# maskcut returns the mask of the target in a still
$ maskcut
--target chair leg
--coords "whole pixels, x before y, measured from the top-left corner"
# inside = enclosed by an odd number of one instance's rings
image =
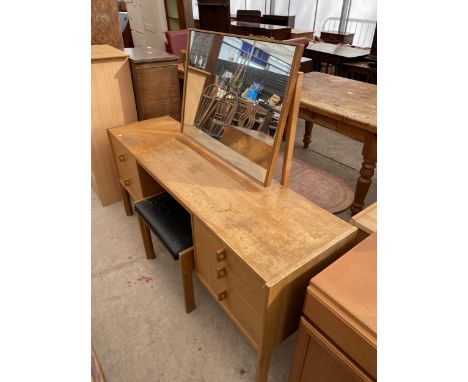
[[[179,259],[180,263],[182,280],[184,292],[185,306],[186,313],[189,313],[195,309],[196,307],[194,296],[194,291],[193,284],[192,273],[195,268],[194,261],[194,254],[193,247],[192,247],[179,253]]]
[[[139,224],[142,237],[144,245],[146,256],[148,260],[157,258],[155,253],[151,237],[151,233],[149,229],[143,220],[140,216],[138,216]]]

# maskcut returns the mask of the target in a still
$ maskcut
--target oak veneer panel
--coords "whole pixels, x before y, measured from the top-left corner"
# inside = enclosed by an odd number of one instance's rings
[[[130,123],[137,120],[137,116],[127,55],[117,49],[107,46],[92,46],[91,65],[91,72],[92,130],[91,134],[92,142],[91,158],[92,166],[92,175],[93,185],[103,205],[114,203],[121,199],[120,187],[107,134],[107,129],[113,127]]]
[[[312,279],[308,288],[306,300],[304,307],[304,313],[310,321],[345,353],[373,377],[377,379],[377,290],[376,286],[377,262],[376,248],[377,244],[377,232],[373,234],[359,244]]]
[[[355,215],[350,219],[350,222],[361,230],[370,235],[371,234],[377,231],[377,203],[374,203],[362,211]]]
[[[290,375],[289,382],[372,382],[373,380],[362,371],[357,365],[338,349],[324,336],[306,319],[302,316],[300,324],[296,350]]]
[[[304,74],[300,107],[305,110],[329,117],[335,121],[342,121],[347,124],[360,128],[373,133],[377,133],[377,86],[375,85],[317,72],[312,72]],[[330,98],[333,98],[334,102],[330,102]]]

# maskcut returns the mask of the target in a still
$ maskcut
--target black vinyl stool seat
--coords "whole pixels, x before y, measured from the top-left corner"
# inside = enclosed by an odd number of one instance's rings
[[[157,236],[166,247],[175,260],[179,260],[179,253],[193,246],[190,214],[168,193],[166,192],[136,203],[134,209],[147,225]]]
[[[134,209],[137,213],[144,246],[147,259],[155,259],[156,255],[154,251],[151,235],[151,231],[155,233],[171,254],[175,260],[179,260],[184,291],[185,307],[186,312],[189,313],[196,308],[195,304],[192,274],[195,268],[194,261],[194,256],[190,214],[168,193],[164,193],[151,197],[135,203]]]

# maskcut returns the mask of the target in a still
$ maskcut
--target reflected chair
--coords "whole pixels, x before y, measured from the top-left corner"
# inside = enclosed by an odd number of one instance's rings
[[[155,259],[156,255],[154,249],[151,236],[152,231],[161,241],[175,260],[180,260],[180,264],[184,294],[186,312],[189,313],[195,309],[195,304],[193,286],[192,273],[194,269],[194,258],[192,234],[190,214],[173,198],[166,192],[142,200],[134,204],[134,209],[138,216],[140,228],[142,236],[147,259]]]
[[[184,29],[185,30],[171,31],[166,31],[165,33],[167,41],[167,52],[176,55],[178,58],[178,63],[182,63],[181,51],[186,49],[187,44],[188,30]]]

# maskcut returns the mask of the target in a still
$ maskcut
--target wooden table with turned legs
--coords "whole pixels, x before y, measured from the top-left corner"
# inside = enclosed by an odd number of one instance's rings
[[[377,160],[377,89],[376,85],[361,82],[317,72],[311,72],[304,75],[299,113],[299,117],[305,120],[304,148],[308,148],[311,141],[312,128],[314,123],[364,143],[362,154],[363,161],[356,187],[354,200],[350,208],[353,215],[363,209],[364,201],[372,181]]]

